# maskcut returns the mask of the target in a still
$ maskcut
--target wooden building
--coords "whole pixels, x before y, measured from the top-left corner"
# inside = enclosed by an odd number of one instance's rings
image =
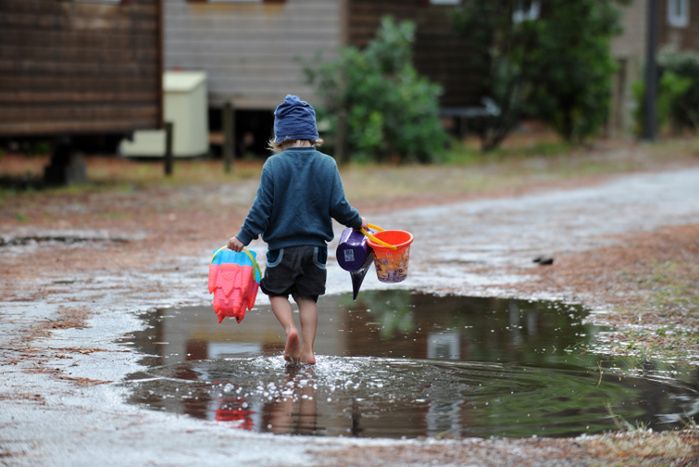
[[[418,72],[441,85],[444,90],[439,104],[444,108],[455,108],[480,105],[480,100],[484,93],[483,82],[483,75],[488,65],[485,52],[482,45],[474,43],[467,35],[458,32],[454,29],[452,15],[455,5],[459,5],[460,1],[436,0],[348,0],[346,14],[347,44],[362,48],[372,40],[384,16],[391,16],[399,20],[410,20],[416,24],[416,33],[413,59]]]
[[[633,83],[644,79],[643,72],[645,64],[646,48],[648,38],[647,27],[649,0],[632,0],[621,7],[622,34],[614,38],[612,44],[612,53],[617,63],[617,71],[613,80],[612,101],[608,129],[610,135],[621,135],[630,134],[634,125],[633,112],[636,104],[632,92]],[[666,50],[687,50],[699,52],[699,2],[688,0],[656,0],[657,32],[657,51]]]
[[[0,140],[15,140],[38,138],[75,142],[89,136],[113,136],[115,141],[137,129],[160,127],[162,122],[162,28],[160,0],[98,1],[68,0],[0,0]]]
[[[336,57],[339,48],[349,45],[363,47],[374,37],[383,16],[390,15],[400,20],[411,20],[417,24],[414,59],[417,70],[443,87],[441,106],[452,108],[479,105],[481,95],[483,54],[468,44],[468,38],[457,33],[452,29],[450,13],[458,2],[436,0],[164,0],[165,32],[165,65],[167,69],[188,69],[205,71],[208,77],[211,129],[220,129],[220,110],[225,103],[232,103],[236,110],[236,141],[257,134],[257,147],[263,148],[272,126],[271,111],[287,92],[297,94],[311,101],[316,100],[312,89],[305,83],[300,61],[309,61],[320,55],[324,61]]]
[[[699,3],[691,0],[658,0],[659,32],[659,43],[661,47],[665,47],[677,50],[690,50],[699,52]]]

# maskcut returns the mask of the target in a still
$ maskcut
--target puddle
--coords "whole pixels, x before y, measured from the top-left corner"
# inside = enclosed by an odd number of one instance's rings
[[[594,335],[601,330],[582,323],[586,310],[558,303],[481,298],[441,297],[404,291],[366,291],[353,303],[350,295],[328,296],[321,298],[317,344],[318,364],[287,369],[280,355],[285,345],[281,331],[269,308],[261,305],[248,314],[240,326],[228,321],[219,326],[209,306],[162,310],[147,315],[148,329],[126,339],[147,356],[143,362],[147,370],[133,374],[124,382],[132,391],[129,401],[154,409],[225,423],[237,428],[261,432],[326,436],[384,437],[487,437],[570,436],[614,430],[624,425],[647,426],[657,430],[674,429],[699,418],[699,374],[676,371],[648,361],[640,372],[623,371],[624,360],[590,353],[586,350]]]

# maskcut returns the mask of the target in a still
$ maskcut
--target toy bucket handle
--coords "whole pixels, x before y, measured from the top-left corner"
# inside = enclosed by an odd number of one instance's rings
[[[247,248],[243,248],[242,250],[248,257],[251,261],[257,277],[262,277],[261,271],[259,266],[254,256],[250,252]],[[226,244],[215,251],[212,257],[211,262],[213,262],[217,255],[223,250],[228,248]]]
[[[363,234],[374,242],[385,247],[395,250],[397,249],[397,246],[393,245],[382,240],[376,237],[367,229],[362,227],[360,230],[362,234]],[[378,232],[386,230],[376,225],[367,223],[367,227]]]

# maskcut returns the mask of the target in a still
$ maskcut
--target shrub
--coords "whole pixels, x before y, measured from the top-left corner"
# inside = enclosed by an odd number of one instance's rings
[[[491,126],[483,131],[483,149],[494,150],[522,118],[534,118],[544,121],[569,142],[579,143],[594,135],[607,120],[611,82],[615,67],[610,50],[611,37],[619,31],[618,13],[613,0],[542,0],[540,17],[514,21],[514,12],[528,2],[516,0],[492,0],[487,2],[464,2],[462,7],[456,11],[454,18],[455,27],[470,38],[477,38],[488,51],[491,71],[486,77],[490,96],[500,110],[500,114],[486,122]]]
[[[688,130],[695,131],[699,128],[699,54],[687,51],[675,52],[666,50],[661,52],[658,57],[659,79],[658,90],[656,98],[657,118],[657,125],[662,130],[671,130],[677,132]],[[635,109],[636,130],[640,134],[644,112],[644,97],[645,87],[644,82],[640,81],[633,84],[633,93],[636,104]]]
[[[415,28],[414,24],[408,21],[396,23],[390,16],[382,19],[380,28],[375,39],[363,50],[352,47],[342,48],[335,60],[318,64],[304,64],[303,68],[308,82],[313,85],[322,101],[319,107],[319,116],[326,119],[329,124],[328,135],[330,140],[336,140],[342,120],[346,120],[347,136],[347,153],[358,159],[430,162],[442,151],[446,142],[446,135],[438,116],[438,97],[441,91],[439,87],[417,73],[412,63],[412,48]]]
[[[666,71],[661,76],[656,97],[656,124],[659,129],[664,130],[670,127],[677,130],[676,118],[672,116],[678,109],[682,107],[682,100],[684,95],[691,86],[691,80],[687,78],[680,76],[671,71]],[[642,81],[638,81],[632,84],[633,97],[636,103],[634,115],[636,124],[635,133],[639,135],[642,133],[645,108],[645,83]]]
[[[528,98],[529,104],[534,115],[547,122],[563,137],[568,141],[579,143],[595,135],[606,122],[609,109],[612,77],[616,69],[611,52],[611,37],[620,30],[618,24],[618,13],[611,1],[579,0],[572,2],[565,0],[552,0],[546,4],[549,8],[542,20],[524,23],[529,27],[533,46],[529,54],[524,55],[522,68],[526,81],[531,84],[532,91]]]

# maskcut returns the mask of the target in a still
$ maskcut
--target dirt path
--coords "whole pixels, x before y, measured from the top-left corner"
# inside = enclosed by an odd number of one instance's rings
[[[697,432],[653,434],[645,431],[570,439],[382,441],[307,438],[249,434],[217,424],[143,410],[125,403],[126,392],[118,382],[137,367],[139,357],[117,339],[143,326],[137,314],[155,308],[209,302],[204,287],[207,253],[220,242],[221,232],[231,232],[230,219],[241,219],[257,182],[251,180],[213,190],[208,186],[151,189],[132,193],[66,193],[51,198],[38,194],[2,207],[0,274],[0,355],[4,377],[0,382],[0,460],[15,465],[88,465],[99,459],[116,464],[223,464],[232,460],[263,465],[328,464],[364,465],[441,463],[478,465],[559,463],[582,465],[593,463],[691,463],[699,460]],[[641,331],[634,340],[665,347],[658,326],[685,326],[687,340],[679,357],[697,361],[696,337],[697,226],[699,222],[699,168],[624,176],[590,187],[542,191],[517,197],[501,197],[395,211],[375,210],[372,219],[386,226],[408,226],[418,239],[411,258],[411,279],[404,286],[441,293],[561,298],[584,303],[600,311],[591,318],[618,325],[618,341],[627,343],[632,331],[638,333],[638,309],[645,310]],[[664,303],[657,293],[678,279],[687,303]],[[329,292],[347,290],[345,273],[330,266]],[[545,268],[531,262],[538,255],[553,256],[555,265]],[[364,288],[380,286],[369,277]],[[627,312],[613,315],[607,311],[620,308]],[[655,309],[646,306],[658,299]]]

